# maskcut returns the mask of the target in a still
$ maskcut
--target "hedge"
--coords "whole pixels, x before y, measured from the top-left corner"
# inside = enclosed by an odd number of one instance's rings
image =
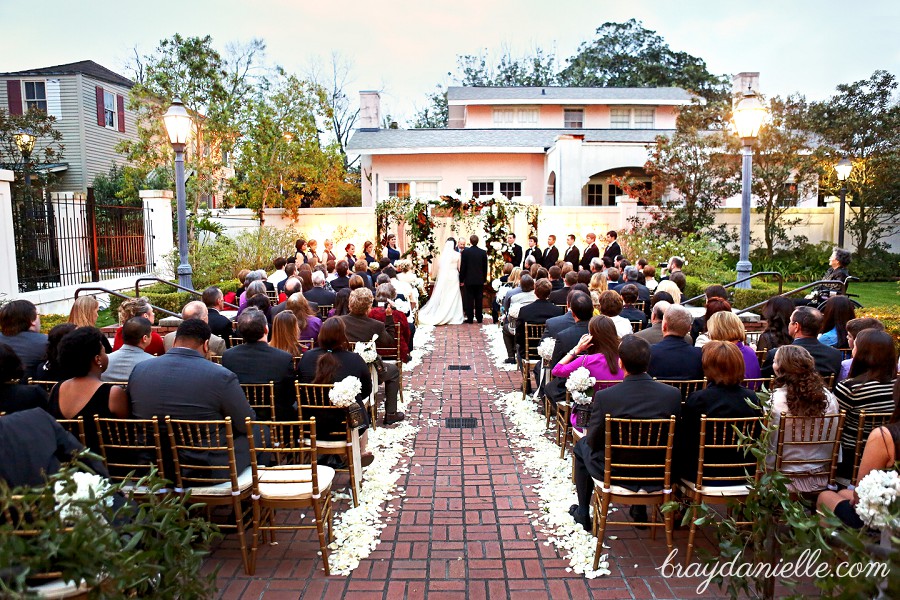
[[[68,322],[68,315],[58,314],[40,314],[41,333],[49,333],[50,330],[57,325]]]
[[[779,293],[777,284],[753,280],[751,289],[746,289],[728,288],[732,295],[732,306],[738,309],[742,309],[767,300]],[[714,284],[693,276],[686,276],[686,285],[682,300],[702,295],[707,287]]]
[[[181,312],[183,306],[197,297],[187,292],[183,292],[164,284],[156,284],[141,288],[141,295],[147,298],[152,305],[177,313]],[[217,286],[225,293],[235,291],[240,287],[240,283],[237,279],[220,282]],[[116,316],[123,299],[116,296],[110,296],[110,311]],[[134,297],[134,291],[123,293],[130,297]],[[159,319],[165,315],[157,315]]]
[[[870,317],[879,319],[884,324],[886,331],[893,336],[899,349],[900,347],[900,307],[896,306],[875,306],[858,309],[856,311],[856,317]]]

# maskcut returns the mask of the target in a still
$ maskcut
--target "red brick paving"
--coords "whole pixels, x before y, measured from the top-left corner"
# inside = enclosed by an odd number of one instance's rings
[[[207,562],[206,569],[218,568],[219,598],[261,599],[336,598],[399,600],[558,598],[695,598],[697,581],[664,579],[655,569],[667,555],[663,534],[652,542],[647,532],[624,528],[609,531],[619,539],[608,541],[611,576],[589,580],[566,570],[568,565],[524,513],[537,509],[537,500],[530,486],[535,483],[514,456],[505,430],[509,425],[486,391],[517,389],[516,373],[497,371],[484,351],[484,337],[478,325],[437,328],[434,351],[414,373],[415,385],[426,390],[422,405],[411,407],[408,417],[420,426],[409,473],[398,482],[407,489],[406,499],[383,531],[379,547],[348,577],[324,577],[315,530],[279,534],[279,544],[260,548],[255,576],[245,576],[234,536],[223,541]],[[443,418],[453,417],[475,417],[479,425],[474,429],[444,429]],[[686,544],[686,531],[677,531],[675,544],[683,551]],[[472,365],[469,371],[446,370],[448,365]],[[439,426],[427,426],[429,417],[439,421]],[[723,596],[714,588],[705,597]],[[336,510],[341,511],[347,503],[339,502]]]

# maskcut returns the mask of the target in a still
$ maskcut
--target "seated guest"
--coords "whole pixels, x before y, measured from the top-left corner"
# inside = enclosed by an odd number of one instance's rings
[[[153,324],[155,321],[155,315],[152,307],[146,297],[139,297],[123,301],[118,309],[119,321],[121,325],[130,319],[136,317],[144,317]],[[153,355],[161,355],[165,353],[165,346],[162,338],[155,331],[151,335],[151,343],[143,350],[147,353]],[[116,331],[113,346],[113,350],[118,350],[123,345],[122,330],[120,326]]]
[[[577,274],[574,270],[570,270],[564,275],[562,279],[564,286],[557,290],[552,291],[549,297],[549,301],[557,305],[562,305],[566,304],[568,295],[571,289],[577,282]]]
[[[761,411],[753,408],[748,402],[759,404],[754,391],[741,386],[745,371],[743,355],[734,344],[724,341],[714,340],[705,345],[702,350],[702,360],[703,372],[708,381],[707,387],[690,394],[683,408],[676,440],[676,459],[679,476],[692,482],[696,481],[699,452],[700,419],[702,415],[712,418],[737,418],[762,417]],[[722,450],[708,449],[704,460],[710,464],[742,461],[744,460]],[[716,476],[724,475],[723,470],[717,470]],[[735,482],[724,482],[723,485],[733,485]]]
[[[0,343],[4,343],[11,347],[22,362],[25,372],[25,377],[35,377],[37,368],[46,357],[48,342],[47,335],[40,333],[40,319],[34,304],[26,300],[13,300],[0,307]]]
[[[761,373],[758,359],[753,349],[746,345],[746,333],[740,318],[731,311],[714,313],[706,323],[709,337],[713,340],[729,342],[736,345],[743,357],[745,365],[744,379],[753,379],[761,377]]]
[[[683,296],[686,286],[686,275],[681,271],[670,274],[669,280],[677,286]]]
[[[321,271],[316,271],[311,275],[313,287],[309,290],[302,293],[310,301],[315,303],[319,306],[333,306],[335,299],[335,292],[325,289],[325,276]]]
[[[355,273],[350,276],[348,286],[351,291],[363,287],[369,287],[366,285],[366,281],[359,273]]]
[[[129,416],[128,396],[122,387],[106,384],[101,380],[101,376],[108,366],[108,357],[102,342],[103,335],[98,328],[82,326],[64,337],[59,347],[59,361],[63,369],[71,378],[57,384],[51,391],[49,401],[49,412],[58,419],[72,419],[84,417],[86,446],[95,451],[99,451],[97,432],[94,422],[95,417],[110,418],[125,418]]]
[[[246,286],[250,283],[246,279],[247,277],[252,271],[248,269],[241,269],[238,274],[237,278],[240,284],[235,293],[235,301],[231,302],[236,305],[240,297],[246,289]]]
[[[672,297],[672,304],[680,305],[682,298],[682,294],[680,289],[676,284],[666,278],[665,280],[660,281],[656,289],[656,293],[664,292],[670,294]]]
[[[607,274],[602,272],[594,272],[591,277],[589,286],[590,292],[595,292],[602,293],[603,291],[607,291],[608,287]]]
[[[200,301],[191,301],[184,306],[182,310],[182,320],[194,319],[198,319],[208,323],[208,311],[205,304]],[[226,344],[224,339],[216,335],[211,335],[209,342],[209,348],[212,355],[220,356],[224,354],[226,348]],[[164,339],[164,346],[167,352],[173,347],[176,336],[176,332],[169,332]],[[266,305],[268,308],[268,299],[266,299]]]
[[[839,412],[838,403],[831,391],[825,388],[812,356],[803,346],[787,345],[776,350],[774,358],[774,390],[771,397],[771,410],[768,421],[776,430],[779,426],[782,412],[785,416],[818,417]],[[783,465],[783,472],[793,480],[788,486],[788,490],[801,493],[823,490],[828,483],[829,473],[825,472],[811,477],[792,477],[793,473],[809,473],[811,468],[820,468],[822,463],[795,463]],[[786,432],[784,461],[820,460],[831,456],[832,447],[828,445],[789,446],[791,434]],[[777,439],[777,432],[771,435],[767,464],[770,468],[774,468]]]
[[[634,304],[639,300],[638,289],[635,284],[629,283],[620,287],[619,292],[624,303],[620,316],[630,322],[641,322],[640,330],[646,329],[648,322],[647,316],[642,310],[635,308]]]
[[[564,313],[563,309],[549,301],[549,296],[552,291],[552,285],[548,279],[540,279],[534,285],[535,300],[531,303],[522,307],[519,311],[515,331],[515,338],[519,351],[519,357],[524,356],[526,323],[535,324],[545,324],[548,319],[560,316]]]
[[[867,317],[851,319],[847,324],[847,332],[848,346],[852,352],[855,345],[855,339],[863,330],[870,329],[881,331],[885,330],[883,323],[878,319]],[[840,373],[837,381],[842,381],[848,377],[853,360],[852,356],[842,360]]]
[[[279,283],[285,280],[288,276],[285,269],[287,262],[286,258],[282,257],[278,257],[273,260],[274,271],[266,277],[268,281],[277,287]]]
[[[523,273],[520,277],[519,286],[522,292],[512,295],[515,289],[503,300],[506,305],[506,321],[503,326],[503,339],[508,353],[507,364],[516,364],[517,360],[516,345],[518,314],[523,307],[532,303],[536,300],[536,296],[534,292],[535,281],[528,273]],[[508,298],[509,302],[505,303]]]
[[[142,317],[135,317],[125,322],[122,328],[123,345],[108,356],[108,365],[106,369],[101,375],[101,380],[107,382],[127,382],[134,367],[138,363],[153,359],[152,355],[147,354],[144,350],[150,343],[152,331],[150,321]]]
[[[625,283],[633,285],[637,288],[638,301],[644,302],[645,309],[649,304],[651,297],[651,291],[641,282],[646,281],[642,272],[637,267],[629,265],[625,267],[624,271]]]
[[[702,379],[703,375],[701,360],[701,349],[692,346],[684,341],[684,337],[689,333],[692,321],[691,313],[685,308],[679,305],[671,305],[664,314],[662,324],[663,340],[651,347],[651,359],[648,372],[651,376],[658,379],[679,380],[691,380]]]
[[[596,393],[593,398],[591,415],[586,435],[573,448],[575,481],[578,504],[571,507],[569,513],[588,531],[592,530],[589,509],[594,488],[593,478],[603,481],[605,468],[605,419],[607,415],[616,418],[651,419],[668,418],[673,415],[678,416],[681,408],[681,393],[673,387],[654,381],[646,371],[651,359],[651,348],[647,342],[635,336],[625,336],[619,346],[619,360],[625,376],[622,383]],[[629,513],[638,522],[647,522],[646,507],[634,506]],[[635,482],[633,489],[646,488],[648,484]],[[654,492],[658,489],[646,489]]]
[[[59,344],[66,335],[78,327],[72,323],[62,323],[53,327],[48,334],[47,360],[40,364],[33,375],[33,379],[41,381],[60,381],[66,378],[60,367],[58,359],[58,352]]]
[[[855,318],[855,309],[849,298],[843,295],[831,296],[826,302],[823,312],[823,320],[818,338],[823,344],[840,349],[848,348],[846,323]]]
[[[725,287],[717,284],[708,286],[705,290],[706,313],[702,316],[695,318],[693,322],[690,334],[696,344],[702,333],[706,332],[706,322],[711,315],[721,310],[727,305],[727,310],[731,310],[731,305],[727,300],[729,296]],[[705,343],[709,340],[707,336],[702,342]],[[702,347],[701,343],[698,347]]]
[[[841,443],[843,448],[842,474],[852,472],[852,462],[856,448],[860,411],[864,410],[869,413],[878,412],[892,412],[894,405],[892,393],[897,376],[897,353],[892,336],[886,332],[873,329],[867,329],[860,332],[855,341],[853,351],[853,361],[848,379],[838,383],[835,389],[835,394],[840,409],[846,411]],[[867,430],[862,433],[867,436],[871,430]]]
[[[332,290],[336,292],[343,288],[349,287],[349,276],[348,278],[349,265],[346,260],[338,260],[335,265],[335,269],[336,277],[330,282]]]
[[[284,286],[287,279],[296,275],[297,271],[296,259],[294,257],[290,257],[289,262],[285,265],[284,269],[285,277],[280,281],[276,285],[276,290],[279,295],[279,299],[284,293]]]
[[[893,392],[894,406],[888,424],[875,429],[869,434],[865,443],[858,474],[858,481],[863,480],[872,470],[895,470],[897,461],[900,460],[900,384],[896,384]],[[858,501],[858,497],[853,489],[845,489],[838,492],[826,491],[820,493],[817,502],[817,508],[821,514],[823,507],[831,510],[844,524],[856,529],[860,529],[865,525],[854,509]]]
[[[840,371],[842,356],[839,350],[823,344],[816,339],[821,327],[822,319],[822,313],[816,309],[806,306],[796,307],[789,323],[789,332],[793,339],[792,345],[804,347],[814,359],[817,371],[825,378],[832,375],[836,377]],[[770,349],[762,366],[761,373],[763,377],[771,377],[773,373],[774,357],[777,349]]]
[[[286,306],[287,310],[293,313],[298,322],[300,339],[309,339],[316,340],[322,325],[321,319],[317,316],[317,312],[311,308],[302,293],[296,293],[291,295],[287,302]]]
[[[293,382],[293,355],[267,344],[268,324],[264,316],[260,311],[247,309],[238,319],[238,328],[245,343],[229,348],[222,356],[222,366],[236,374],[241,384],[258,383],[267,383],[271,382],[275,384],[275,419],[281,421],[298,419],[298,414],[295,408],[295,394]],[[268,419],[270,415],[259,415],[259,419]]]
[[[634,334],[645,340],[652,346],[657,344],[663,340],[664,336],[662,332],[662,323],[665,311],[672,305],[669,301],[660,299],[655,302],[651,310],[651,320],[650,327]],[[689,335],[684,335],[684,341],[690,345],[692,341]],[[661,293],[661,296],[672,297],[665,293]],[[655,294],[654,299],[658,298]]]
[[[212,286],[203,291],[202,300],[206,306],[208,311],[208,321],[212,334],[216,335],[224,340],[228,341],[232,335],[233,327],[232,321],[220,313],[225,310],[224,297],[221,290],[214,286]]]
[[[411,332],[409,323],[405,316],[401,311],[397,310],[393,303],[397,295],[393,287],[390,283],[382,283],[377,288],[375,299],[373,307],[367,315],[371,318],[384,323],[386,319],[386,309],[388,305],[393,309],[395,317],[395,323],[398,333],[400,358],[404,362],[408,362],[410,358]]]
[[[411,264],[407,261],[398,261],[396,266],[390,265],[386,266],[381,272],[389,277],[389,281],[394,288],[398,296],[401,296],[409,302],[411,309],[411,313],[408,320],[414,324],[414,314],[418,308],[419,300],[419,292],[414,284],[415,278],[410,278]]]
[[[597,381],[621,381],[625,376],[620,367],[618,354],[619,340],[614,323],[607,317],[602,315],[591,318],[588,328],[589,333],[583,336],[572,350],[563,356],[551,371],[554,378],[545,387],[545,392],[552,402],[557,403],[566,398],[566,378],[579,367],[585,367]],[[602,389],[598,382],[594,390]]]
[[[570,311],[574,319],[575,323],[555,336],[556,342],[550,363],[551,368],[556,366],[562,359],[566,355],[577,345],[584,335],[589,334],[589,323],[593,315],[593,306],[589,294],[573,291],[569,298]]]
[[[393,311],[389,305],[385,310],[385,323],[367,317],[373,303],[373,297],[368,288],[362,287],[352,292],[349,299],[349,314],[338,317],[344,324],[346,336],[349,342],[368,342],[375,338],[377,346],[392,346],[396,344],[396,330],[393,317]],[[384,424],[389,425],[404,420],[405,414],[397,411],[397,399],[399,391],[399,370],[395,365],[385,362],[383,375],[379,374],[380,382],[385,384],[385,409]]]
[[[551,337],[555,338],[563,331],[575,324],[575,319],[571,309],[571,302],[572,294],[577,292],[589,295],[587,285],[575,283],[571,288],[568,288],[569,293],[566,299],[566,312],[562,315],[548,319],[545,324],[544,338]]]
[[[645,285],[651,293],[651,294],[655,293],[658,283],[659,282],[655,279],[656,269],[653,265],[649,264],[643,266],[642,270],[645,277]]]
[[[4,343],[0,343],[0,413],[11,413],[36,408],[46,409],[48,405],[48,397],[44,388],[36,385],[24,385],[20,383],[24,375],[24,368],[20,360],[11,347]]]
[[[756,346],[756,350],[768,350],[792,343],[793,339],[789,332],[790,319],[795,307],[794,302],[788,298],[780,296],[776,296],[769,299],[763,307],[762,316],[766,323],[766,329],[760,336]]]
[[[245,306],[247,299],[253,294],[247,294],[253,282],[265,282],[266,274],[264,270],[255,270],[250,272],[243,278],[244,289],[239,296],[238,301],[239,311]],[[263,291],[265,291],[265,283],[263,283]],[[258,290],[258,287],[254,289]]]
[[[284,299],[274,306],[270,306],[268,316],[270,319],[270,323],[279,314],[287,309],[287,300],[295,293],[302,293],[302,283],[298,277],[292,277],[284,281],[285,285],[284,289],[285,295]]]
[[[618,268],[613,267],[606,270],[607,281],[607,289],[615,291],[623,284],[620,281],[620,272]]]
[[[348,287],[341,290],[336,293],[335,302],[333,308],[329,311],[328,316],[329,318],[333,316],[341,316],[349,314],[349,299],[351,291]]]
[[[231,417],[237,467],[239,473],[249,466],[249,451],[245,418],[256,418],[241,388],[236,374],[226,368],[207,360],[211,333],[208,324],[199,319],[188,319],[179,324],[173,348],[162,357],[136,365],[129,380],[128,392],[132,402],[133,417],[142,419],[161,418],[166,415],[174,419],[209,420],[222,420],[226,417]],[[211,466],[227,466],[228,458],[217,452],[206,457]]]
[[[301,292],[305,292],[311,290],[313,286],[312,277],[312,268],[307,264],[300,264],[296,270],[296,277],[301,281]]]
[[[600,293],[599,304],[600,313],[610,318],[615,325],[619,337],[623,338],[628,335],[632,334],[633,330],[629,320],[621,316],[624,305],[623,298],[618,292],[611,290]]]
[[[564,287],[564,284],[561,268],[552,263],[548,266],[544,266],[548,271],[548,278],[551,284],[553,291],[559,290]]]
[[[272,308],[270,300],[267,294],[257,294],[250,298],[245,306],[245,310],[249,308],[254,308],[263,313],[269,323],[271,323],[272,318],[271,311]]]
[[[248,305],[249,301],[256,296],[264,296],[268,301],[268,296],[265,284],[262,280],[255,280],[248,284],[246,291],[243,293],[239,303],[238,317]],[[254,274],[254,271],[248,278]]]
[[[0,418],[0,480],[11,488],[22,486],[39,486],[44,485],[48,477],[57,473],[63,464],[69,462],[84,448],[76,438],[62,427],[46,410],[34,408]],[[108,478],[108,472],[101,461],[83,457],[81,461],[97,474]]]
[[[99,311],[99,303],[95,297],[86,295],[75,298],[72,309],[70,311],[68,322],[76,327],[95,327],[97,322]],[[112,347],[105,335],[103,341],[107,353],[112,352]]]
[[[273,321],[271,335],[270,346],[289,353],[292,357],[299,356],[303,352],[309,349],[308,347],[301,348],[299,344],[299,328],[296,316],[291,311],[284,311],[276,315]]]

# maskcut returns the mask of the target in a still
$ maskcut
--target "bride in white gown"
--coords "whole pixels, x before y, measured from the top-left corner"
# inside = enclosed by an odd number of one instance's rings
[[[436,281],[431,295],[427,303],[419,312],[419,322],[428,325],[457,325],[463,323],[464,317],[459,279],[460,255],[456,248],[456,240],[450,237],[446,242],[440,256]]]

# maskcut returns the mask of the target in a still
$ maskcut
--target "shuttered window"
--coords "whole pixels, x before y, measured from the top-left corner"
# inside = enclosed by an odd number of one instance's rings
[[[125,132],[124,97],[113,92],[106,90],[100,86],[96,86],[97,118],[98,125],[102,127],[116,130],[120,132]]]
[[[44,81],[24,81],[24,107],[26,111],[31,110],[39,110],[47,113],[47,103],[46,86]]]

